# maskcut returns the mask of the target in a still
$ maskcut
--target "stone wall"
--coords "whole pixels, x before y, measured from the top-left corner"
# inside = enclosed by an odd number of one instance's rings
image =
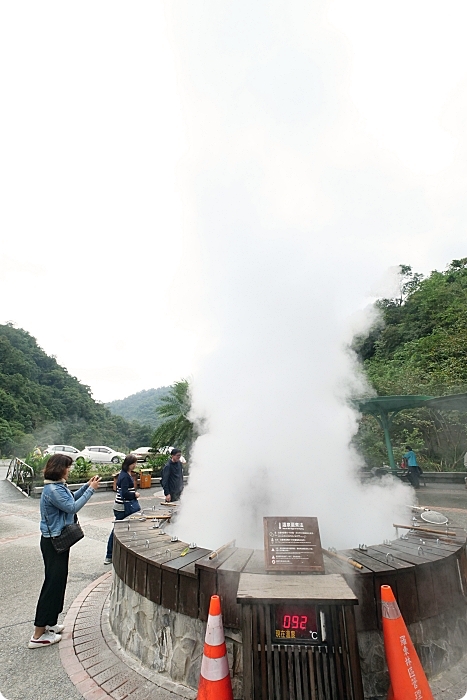
[[[408,626],[408,630],[428,679],[451,667],[459,661],[465,653],[467,648],[467,605],[459,605],[442,614]],[[389,683],[389,677],[385,658],[383,637],[381,632],[358,632],[358,639],[365,697],[368,700],[386,700]]]
[[[156,605],[130,588],[114,573],[109,606],[109,619],[110,625],[122,648],[137,658],[145,667],[165,675],[172,680],[197,690],[200,675],[200,671],[206,627],[206,623]],[[236,630],[225,628],[227,652],[235,700],[242,698],[242,656],[241,633]]]

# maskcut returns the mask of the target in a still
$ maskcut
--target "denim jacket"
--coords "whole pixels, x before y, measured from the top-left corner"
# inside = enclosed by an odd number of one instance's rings
[[[85,483],[80,489],[73,493],[69,489],[65,482],[61,481],[45,483],[41,497],[40,504],[40,509],[41,517],[40,528],[41,534],[45,537],[58,536],[64,527],[74,522],[74,516],[87,502],[96,491]]]

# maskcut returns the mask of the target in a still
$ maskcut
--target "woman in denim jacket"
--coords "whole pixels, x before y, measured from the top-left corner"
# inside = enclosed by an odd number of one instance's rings
[[[66,481],[72,462],[71,457],[61,454],[55,454],[48,461],[44,470],[44,486],[40,503],[41,520],[40,524],[41,538],[40,546],[45,566],[45,578],[37,604],[34,633],[29,642],[29,648],[45,647],[60,641],[63,625],[57,625],[58,614],[62,613],[68,573],[69,550],[60,554],[55,551],[51,538],[59,535],[65,526],[73,523],[75,514],[87,503],[99,485],[100,477],[93,477],[77,491],[73,493],[69,490]]]

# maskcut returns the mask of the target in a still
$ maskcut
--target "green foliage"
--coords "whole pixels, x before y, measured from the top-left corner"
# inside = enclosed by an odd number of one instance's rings
[[[354,347],[362,360],[368,377],[378,395],[419,394],[435,396],[467,392],[467,258],[452,261],[445,272],[434,271],[426,278],[412,272],[410,266],[401,266],[401,293],[396,299],[381,299],[376,304],[381,313],[383,322],[366,336],[355,340]],[[400,412],[394,417],[391,432],[397,461],[403,452],[406,444],[410,444],[419,455],[423,468],[442,470],[463,470],[463,456],[467,449],[467,412],[420,409]],[[356,441],[368,464],[378,466],[388,460],[380,430],[372,416],[367,416],[362,419]]]
[[[134,421],[129,422],[120,416],[113,415],[105,406],[93,400],[89,387],[83,385],[40,348],[34,338],[27,332],[9,325],[0,325],[0,454],[21,456],[29,452],[36,444],[70,444],[80,449],[89,444],[105,444],[125,452],[144,444],[150,444],[152,429]]]
[[[153,472],[152,472],[154,476],[161,476],[163,467],[169,459],[168,455],[164,454],[154,454],[146,461],[145,467],[152,468]]]
[[[99,476],[104,480],[110,480],[119,469],[119,466],[114,464],[99,464],[93,466],[90,471],[91,476],[95,474]]]
[[[162,398],[157,411],[162,422],[155,432],[152,441],[152,448],[159,449],[168,446],[176,446],[183,451],[188,460],[193,443],[200,433],[197,425],[188,417],[191,409],[191,394],[188,380],[184,379],[174,383],[170,388],[169,394]]]
[[[161,419],[157,411],[163,398],[169,393],[170,387],[161,387],[156,389],[144,390],[120,400],[118,400],[105,404],[112,414],[121,416],[128,420],[134,420],[153,429],[157,428],[161,424]],[[146,444],[143,439],[136,447]],[[148,445],[151,443],[146,441]]]
[[[91,461],[81,457],[76,460],[71,469],[69,473],[69,481],[72,483],[78,481],[82,481],[88,479],[92,469],[93,465]]]
[[[30,466],[33,470],[36,478],[41,476],[44,468],[49,458],[49,455],[43,456],[35,455],[34,452],[30,452],[24,457],[23,461]]]

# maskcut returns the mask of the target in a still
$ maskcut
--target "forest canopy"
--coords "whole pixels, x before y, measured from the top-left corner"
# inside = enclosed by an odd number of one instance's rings
[[[112,414],[104,405],[97,402],[92,398],[90,388],[82,384],[57,363],[55,358],[47,355],[28,332],[7,324],[0,326],[0,453],[4,455],[24,454],[37,444],[71,444],[81,450],[86,444],[105,444],[124,451],[150,443],[153,431],[150,427]]]
[[[434,271],[425,278],[406,265],[400,265],[400,292],[396,298],[377,300],[376,306],[380,313],[380,322],[367,336],[355,338],[354,348],[362,361],[369,381],[378,395],[418,394],[436,396],[467,392],[467,258],[452,261],[445,272]],[[392,434],[396,460],[401,458],[406,444],[410,444],[418,454],[424,468],[440,470],[463,470],[463,457],[467,449],[467,412],[418,409],[397,414],[393,420]],[[355,442],[363,454],[369,466],[379,466],[388,461],[382,432],[372,416],[363,416]]]

